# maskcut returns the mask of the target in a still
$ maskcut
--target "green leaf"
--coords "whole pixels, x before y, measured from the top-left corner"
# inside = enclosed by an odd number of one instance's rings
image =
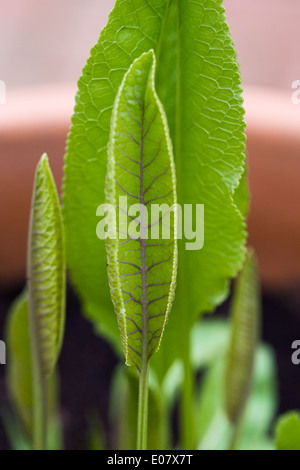
[[[44,377],[49,377],[53,372],[62,344],[65,319],[65,268],[64,235],[62,223],[61,211],[55,184],[49,165],[48,157],[44,154],[37,165],[32,202],[28,251],[28,261],[27,265],[28,279],[28,291],[31,331],[31,340],[42,369]]]
[[[245,414],[241,424],[241,434],[238,440],[239,448],[246,448],[252,443],[257,443],[261,440],[262,436],[269,437],[270,433],[270,429],[277,411],[278,404],[277,391],[276,360],[273,352],[270,347],[263,345],[256,354],[254,369],[253,387],[245,410]]]
[[[6,338],[9,360],[7,366],[7,383],[9,394],[17,414],[27,434],[31,437],[33,428],[33,403],[32,380],[32,361],[30,340],[29,333],[29,318],[27,293],[23,292],[14,302],[8,315],[6,326]],[[51,427],[54,420],[57,406],[57,385],[55,376],[47,380],[48,398],[48,415]]]
[[[276,371],[274,355],[268,346],[262,345],[256,353],[255,361],[253,385],[241,424],[240,431],[235,448],[239,450],[268,450],[274,448],[268,437],[276,411],[277,404]],[[225,360],[216,360],[205,374],[196,398],[195,408],[198,448],[202,450],[224,450],[228,449],[232,434],[233,428],[225,412],[224,377]],[[219,350],[220,355],[224,357],[225,351]]]
[[[194,325],[191,331],[191,360],[194,370],[198,371],[201,368],[207,367],[221,355],[227,346],[229,339],[228,334],[229,326],[227,321],[222,319],[207,319],[207,318],[198,322]]]
[[[75,113],[72,119],[72,125],[67,145],[63,200],[66,237],[67,260],[73,282],[82,298],[84,309],[94,322],[98,330],[110,340],[117,350],[120,350],[120,339],[116,319],[112,313],[112,307],[107,279],[105,244],[96,237],[96,208],[105,201],[104,187],[107,169],[107,146],[109,138],[112,111],[118,89],[133,60],[152,48],[159,40],[163,17],[166,11],[166,5],[160,1],[151,2],[135,1],[118,1],[110,16],[107,26],[103,29],[98,43],[93,49],[87,64],[78,83],[78,93],[76,99]]]
[[[29,332],[29,323],[27,295],[25,291],[14,303],[8,316],[6,333],[8,350],[8,354],[10,358],[7,367],[8,388],[18,413],[26,429],[31,433],[32,425],[32,387],[31,358]]]
[[[156,86],[167,115],[175,156],[178,203],[183,204],[205,204],[205,240],[203,250],[187,251],[183,240],[179,245],[178,290],[164,341],[154,361],[161,378],[176,357],[186,350],[186,339],[194,322],[201,312],[213,310],[228,295],[228,279],[234,277],[242,265],[245,253],[245,223],[235,195],[245,168],[244,123],[239,71],[221,0],[148,0],[117,0],[107,25],[103,30],[79,81],[76,105],[67,147],[64,186],[64,209],[67,243],[67,256],[72,278],[83,302],[84,309],[100,331],[120,350],[120,344],[116,321],[112,316],[107,281],[105,248],[95,233],[97,207],[104,202],[104,191],[107,160],[107,149],[112,111],[118,89],[132,62],[152,48],[157,58]]]
[[[88,430],[86,440],[86,450],[107,450],[107,446],[105,429],[102,422],[100,418],[97,414],[97,410],[90,410],[88,414],[87,419]]]
[[[280,417],[277,422],[276,427],[276,438],[275,436],[277,450],[300,450],[300,413],[297,411],[291,411]]]
[[[178,343],[182,354],[189,348],[188,340],[191,327],[201,313],[211,311],[227,297],[229,288],[228,279],[235,276],[242,265],[245,253],[245,236],[243,215],[236,203],[241,201],[239,196],[235,202],[235,193],[245,169],[244,140],[244,124],[239,72],[235,59],[235,53],[227,26],[221,1],[198,1],[184,0],[170,2],[170,11],[165,24],[164,35],[168,39],[161,42],[158,64],[157,89],[167,113],[174,150],[177,181],[177,195],[179,204],[204,203],[204,229],[205,237],[203,249],[196,251],[186,251],[183,242],[178,244],[179,253],[177,290],[172,314],[161,350],[154,359],[156,367],[162,374],[174,357],[178,356]],[[168,62],[169,55],[173,61]]]
[[[219,450],[228,448],[231,432],[231,425],[226,415],[223,405],[223,384],[224,364],[224,360],[217,360],[210,367],[203,377],[197,395],[196,393],[195,410],[196,436],[198,443],[198,448],[202,450]]]
[[[239,276],[235,287],[231,310],[231,337],[229,347],[226,370],[226,383],[225,392],[226,411],[231,422],[237,425],[243,412],[251,388],[254,359],[258,341],[261,311],[259,282],[257,276],[256,261],[253,252],[249,252],[243,269]]]
[[[112,229],[107,238],[108,270],[110,289],[121,333],[127,365],[135,365],[140,371],[142,356],[147,361],[158,349],[174,298],[177,264],[176,217],[169,212],[176,202],[175,173],[172,150],[165,114],[156,94],[154,86],[155,66],[154,52],[150,51],[133,62],[120,87],[116,100],[112,119],[106,192],[107,202],[114,211],[111,220]],[[155,211],[152,201],[156,201],[159,211]],[[166,225],[167,231],[162,237]]]

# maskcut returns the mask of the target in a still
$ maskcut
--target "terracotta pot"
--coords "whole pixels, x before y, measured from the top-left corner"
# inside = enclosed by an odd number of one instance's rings
[[[300,106],[292,103],[291,92],[285,93],[277,90],[248,88],[245,92],[245,100],[247,128],[247,147],[249,155],[251,199],[251,208],[249,220],[250,243],[254,246],[257,252],[260,264],[262,280],[266,288],[279,289],[290,287],[300,282],[300,219],[299,215],[300,193]]]
[[[283,289],[300,280],[300,219],[299,215],[300,187],[300,106],[292,105],[291,94],[265,89],[246,88],[245,99],[250,173],[251,201],[251,212],[249,220],[250,242],[254,247],[258,255],[262,280],[265,287],[273,289]],[[0,185],[2,196],[0,200],[0,217],[1,221],[0,244],[0,288],[24,280],[25,270],[27,229],[34,170],[37,162],[43,152],[47,152],[59,188],[61,184],[64,149],[74,102],[75,87],[66,85],[17,90],[7,97],[7,105],[0,105],[0,114],[3,122],[0,128],[1,154],[0,167]]]

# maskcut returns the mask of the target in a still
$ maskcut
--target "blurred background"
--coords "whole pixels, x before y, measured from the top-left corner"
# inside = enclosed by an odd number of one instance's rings
[[[258,256],[263,292],[264,320],[263,335],[265,340],[274,347],[277,363],[279,382],[279,399],[278,412],[300,407],[300,368],[291,363],[291,343],[300,337],[300,216],[300,105],[293,101],[293,83],[300,79],[300,66],[298,46],[300,41],[300,0],[224,0],[227,18],[238,54],[244,88],[251,197],[251,211],[249,219],[249,242],[255,249]],[[1,11],[0,26],[0,79],[6,83],[6,104],[0,107],[0,336],[9,304],[21,289],[24,281],[27,227],[34,168],[41,154],[47,151],[59,188],[61,184],[64,148],[73,108],[77,80],[89,54],[90,48],[95,44],[113,6],[115,0],[12,0],[8,2],[0,0]],[[74,295],[70,293],[69,310],[66,341],[60,365],[66,373],[62,389],[62,407],[65,421],[72,430],[69,446],[79,448],[82,444],[82,427],[88,411],[83,407],[86,400],[98,409],[105,423],[107,419],[108,394],[111,370],[117,361],[109,347],[93,335],[91,327],[80,315],[80,308]],[[3,369],[0,365],[0,400],[6,400]],[[4,432],[0,427],[0,447],[8,446]],[[72,354],[74,341],[79,345],[77,355]],[[99,402],[98,387],[103,389],[103,398]],[[95,359],[92,365],[88,358],[92,355]],[[226,312],[226,305],[219,313]]]

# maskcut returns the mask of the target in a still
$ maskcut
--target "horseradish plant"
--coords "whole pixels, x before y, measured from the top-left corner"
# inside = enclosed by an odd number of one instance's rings
[[[117,0],[98,42],[93,49],[79,81],[75,110],[67,145],[63,198],[67,260],[73,282],[81,298],[84,310],[99,332],[121,353],[120,331],[127,364],[136,368],[140,375],[138,448],[145,448],[147,440],[147,380],[149,358],[158,351],[151,361],[151,367],[160,383],[175,360],[180,359],[184,365],[181,413],[182,446],[189,449],[195,446],[193,403],[194,381],[190,358],[190,335],[192,326],[202,313],[211,311],[228,296],[228,281],[241,269],[245,254],[245,217],[247,202],[245,178],[245,136],[239,71],[221,0]],[[205,221],[204,225],[205,239],[203,249],[186,250],[186,240],[177,238],[176,210],[170,217],[170,235],[169,244],[160,234],[157,240],[142,236],[153,222],[163,229],[165,212],[155,221],[145,218],[145,209],[157,202],[171,206],[177,202],[182,209],[187,205],[204,204]],[[96,236],[96,227],[105,203],[114,206],[105,243]],[[119,203],[119,196],[127,197],[130,205],[140,204],[140,212],[131,213]],[[138,227],[135,233],[119,228],[117,221],[122,214],[125,218],[125,227],[134,222]],[[173,307],[175,284],[177,270],[177,288]],[[113,316],[111,297],[118,320]]]
[[[238,67],[221,0],[117,0],[98,42],[93,49],[78,84],[75,110],[67,143],[63,196],[64,230],[61,222],[58,201],[46,157],[39,164],[36,178],[28,255],[28,290],[13,308],[8,329],[13,359],[9,375],[10,390],[23,421],[32,435],[35,448],[46,448],[46,432],[51,412],[51,379],[62,341],[64,310],[64,231],[66,235],[66,255],[72,281],[78,292],[86,315],[94,322],[96,331],[111,343],[115,350],[139,376],[138,404],[133,399],[135,409],[127,415],[137,414],[137,448],[145,449],[153,436],[147,436],[147,428],[152,429],[151,414],[148,421],[148,401],[155,404],[155,393],[148,386],[148,373],[160,396],[170,382],[175,365],[182,365],[180,428],[182,449],[195,448],[199,439],[194,410],[194,372],[191,357],[191,335],[195,322],[203,313],[212,311],[228,296],[229,282],[242,267],[245,257],[247,194],[245,171],[245,127]],[[232,447],[236,447],[236,439],[249,388],[257,333],[258,310],[253,304],[256,298],[248,294],[256,287],[242,289],[250,284],[254,268],[251,256],[244,266],[240,291],[235,304],[230,354],[224,374],[224,407],[232,429]],[[186,212],[190,221],[196,215],[195,241],[185,230]],[[236,360],[240,350],[240,334],[246,344],[242,364]],[[198,222],[203,220],[204,206],[204,238],[198,234]],[[15,346],[22,336],[25,354]],[[26,334],[29,309],[30,335]],[[169,410],[162,406],[165,419]],[[137,379],[133,373],[127,383]]]

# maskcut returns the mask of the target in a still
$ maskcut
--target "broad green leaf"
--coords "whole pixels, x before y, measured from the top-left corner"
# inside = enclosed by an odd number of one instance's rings
[[[285,414],[278,419],[276,426],[276,431],[275,436],[276,446],[277,450],[300,450],[300,415],[298,411],[292,411]]]
[[[120,351],[120,343],[117,323],[111,312],[111,305],[107,283],[105,246],[96,236],[96,209],[105,200],[104,191],[111,118],[116,95],[124,77],[134,60],[152,48],[157,58],[156,88],[167,115],[174,151],[177,179],[177,194],[179,204],[205,204],[205,238],[203,250],[187,252],[184,239],[179,245],[178,290],[164,341],[154,361],[160,376],[167,370],[175,358],[186,350],[186,339],[194,322],[201,312],[213,310],[228,295],[228,279],[235,276],[244,259],[245,229],[241,198],[235,195],[245,168],[244,141],[244,123],[239,71],[221,0],[117,0],[107,25],[103,30],[79,81],[75,110],[67,146],[64,186],[64,209],[67,243],[67,256],[72,278],[83,302],[84,309],[100,331]]]
[[[44,377],[49,377],[53,371],[61,348],[65,321],[65,269],[64,236],[60,206],[54,180],[49,165],[47,157],[44,153],[37,166],[34,185],[31,214],[28,249],[28,293],[32,344],[38,357]]]
[[[225,391],[226,411],[232,423],[237,424],[242,414],[251,389],[253,368],[255,353],[258,343],[261,311],[259,285],[257,276],[256,261],[253,252],[249,252],[243,269],[239,276],[235,287],[231,310],[231,337],[229,347],[226,370],[226,382]]]
[[[179,204],[204,203],[204,248],[197,251],[186,251],[184,244],[179,242],[178,277],[175,301],[162,348],[154,359],[156,368],[161,370],[160,376],[172,359],[178,355],[178,343],[183,354],[187,348],[190,328],[201,313],[211,311],[228,296],[228,279],[235,276],[243,264],[245,236],[243,216],[239,208],[244,207],[240,195],[234,196],[245,170],[244,139],[244,123],[239,73],[235,58],[235,53],[227,26],[221,1],[184,0],[170,2],[170,10],[164,26],[164,38],[161,42],[158,62],[157,89],[167,113],[174,150],[177,181],[177,195]]]
[[[17,299],[12,306],[7,318],[6,331],[6,339],[7,343],[9,360],[7,366],[7,383],[9,394],[17,414],[27,434],[32,436],[33,416],[32,370],[31,349],[29,331],[29,318],[27,294],[25,291]],[[48,416],[50,420],[50,426],[53,421],[56,410],[57,398],[57,388],[55,375],[47,380],[48,398]]]
[[[177,264],[176,215],[170,212],[176,203],[175,173],[172,150],[165,114],[154,89],[155,65],[155,54],[151,51],[144,54],[134,62],[125,76],[117,95],[112,119],[106,192],[107,202],[114,210],[111,221],[113,227],[107,238],[108,270],[110,289],[121,333],[127,365],[134,365],[140,370],[143,354],[148,360],[154,353],[158,349],[174,298]],[[163,236],[165,228],[167,233]]]

